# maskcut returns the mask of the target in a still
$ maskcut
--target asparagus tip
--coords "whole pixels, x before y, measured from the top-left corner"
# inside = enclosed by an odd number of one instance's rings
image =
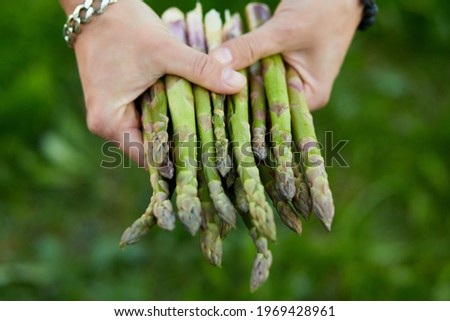
[[[170,231],[171,231],[175,229],[175,221],[176,221],[171,202],[168,200],[166,200],[160,203],[156,203],[154,209],[154,214],[157,219],[157,223],[159,227],[165,230]]]
[[[327,197],[324,196],[320,198],[318,196],[316,192],[315,194],[315,189],[311,189],[311,193],[313,200],[313,208],[316,215],[320,220],[323,224],[327,230],[331,232],[334,215],[334,207],[333,203],[331,196]]]
[[[253,293],[268,279],[269,275],[269,271],[272,264],[272,254],[268,247],[267,240],[262,237],[258,237],[256,230],[252,229],[254,230],[250,230],[250,234],[254,242],[257,251],[251,276],[250,285],[250,291]]]
[[[267,257],[260,253],[258,253],[255,259],[250,282],[250,290],[253,294],[261,286],[265,283],[269,276],[269,270],[272,262],[271,254]]]
[[[120,243],[119,245],[121,249],[123,249],[127,246],[135,244],[148,232],[149,228],[139,228],[133,224],[133,226],[127,228],[124,232],[121,238]]]
[[[201,207],[199,199],[195,198],[194,200],[189,200],[187,206],[179,208],[179,215],[180,219],[188,231],[194,236],[197,232],[200,227],[201,223],[201,217],[200,213],[201,211]]]
[[[219,268],[221,267],[222,257],[222,240],[220,236],[219,230],[216,224],[207,224],[206,228],[201,233],[201,240],[200,245],[202,253],[206,257],[210,264]]]
[[[292,214],[290,214],[285,212],[283,213],[279,213],[282,220],[285,225],[291,230],[298,235],[301,236],[303,229],[301,221],[292,211]]]
[[[288,200],[292,200],[295,195],[296,190],[295,186],[295,182],[293,177],[287,173],[283,172],[277,172],[276,178],[277,182],[277,189],[280,194],[284,199]]]

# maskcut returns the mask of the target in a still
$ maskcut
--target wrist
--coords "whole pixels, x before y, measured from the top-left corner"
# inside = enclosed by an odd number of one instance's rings
[[[83,0],[60,0],[60,4],[67,16],[69,16],[79,4],[83,2]]]
[[[69,15],[65,24],[63,28],[64,35],[64,39],[72,49],[76,41],[77,37],[82,31],[82,26],[90,22],[94,16],[102,15],[109,6],[110,5],[118,2],[118,0],[85,0],[84,3],[77,5],[72,14]],[[66,5],[70,7],[73,2],[65,2]]]

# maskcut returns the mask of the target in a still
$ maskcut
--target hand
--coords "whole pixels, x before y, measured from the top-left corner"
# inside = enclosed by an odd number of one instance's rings
[[[275,54],[282,53],[286,61],[297,70],[303,80],[305,93],[311,109],[316,109],[325,106],[329,99],[334,81],[338,74],[349,46],[362,17],[363,8],[359,0],[282,0],[272,18],[258,29],[226,43],[212,53],[212,56],[235,69],[247,67],[261,58]]]
[[[103,15],[96,17],[88,24],[82,27],[82,31],[75,44],[75,50],[86,103],[88,128],[94,133],[106,139],[116,141],[121,149],[141,166],[145,166],[144,156],[135,148],[129,148],[137,143],[142,144],[142,137],[140,119],[134,101],[159,78],[166,74],[178,75],[213,91],[224,94],[237,93],[245,85],[245,79],[239,74],[226,67],[211,57],[194,50],[170,36],[159,17],[144,3],[138,0],[123,0],[109,6]],[[80,1],[68,0],[61,0],[63,6],[69,14]],[[131,142],[126,146],[125,142]]]

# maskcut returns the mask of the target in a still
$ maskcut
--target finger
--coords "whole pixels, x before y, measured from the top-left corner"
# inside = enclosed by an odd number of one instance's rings
[[[184,78],[209,90],[222,94],[233,94],[238,92],[246,85],[246,80],[244,76],[210,56],[193,49],[186,45],[175,42],[171,44],[171,49],[167,53],[168,57],[165,61],[169,62],[165,69],[166,73],[176,75]]]
[[[211,56],[234,69],[239,69],[247,67],[264,57],[279,53],[284,51],[284,46],[280,42],[272,23],[269,22],[257,29],[240,37],[231,40],[226,42],[216,49],[211,52]]]

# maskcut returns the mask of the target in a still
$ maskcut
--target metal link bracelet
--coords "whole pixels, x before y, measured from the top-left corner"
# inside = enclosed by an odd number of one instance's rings
[[[84,3],[77,6],[74,11],[68,18],[63,28],[64,38],[70,48],[74,48],[73,47],[76,41],[77,36],[81,31],[81,25],[86,24],[91,21],[92,17],[100,15],[105,12],[108,5],[118,2],[118,0],[86,0]]]

